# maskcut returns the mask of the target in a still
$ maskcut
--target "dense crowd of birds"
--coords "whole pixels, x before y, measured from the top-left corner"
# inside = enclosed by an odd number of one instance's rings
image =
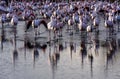
[[[69,29],[70,28],[77,29],[81,31],[85,31],[90,32],[99,28],[100,20],[101,22],[101,17],[105,18],[104,19],[104,27],[105,25],[106,29],[113,30],[114,28],[114,24],[117,23],[118,23],[118,29],[119,27],[120,17],[119,12],[120,14],[120,6],[118,3],[118,2],[111,3],[107,2],[95,1],[90,2],[82,1],[73,2],[67,3],[63,2],[59,3],[55,3],[47,1],[45,2],[13,2],[9,3],[9,6],[6,6],[4,1],[1,1],[0,6],[0,11],[1,15],[0,22],[3,23],[9,22],[13,25],[17,25],[20,19],[28,23],[27,28],[30,26],[33,26],[33,28],[37,28],[42,23],[47,24],[45,25],[47,29],[52,30],[58,30],[62,29],[67,23]],[[49,22],[47,23],[45,23],[42,19],[38,18],[38,16],[42,16],[44,18],[49,20]]]

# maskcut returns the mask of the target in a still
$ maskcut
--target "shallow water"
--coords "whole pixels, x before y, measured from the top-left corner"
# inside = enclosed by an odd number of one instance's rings
[[[34,43],[35,42],[34,37],[33,31],[27,32],[27,34],[25,34],[24,29],[24,22],[19,22],[18,27],[17,25],[16,44],[15,46],[15,36],[13,30],[14,29],[9,27],[11,26],[6,26],[6,23],[5,26],[10,28],[4,28],[4,35],[1,28],[0,31],[2,36],[3,34],[6,40],[7,41],[2,41],[3,37],[2,38],[1,36],[0,57],[0,79],[76,79],[80,78],[85,79],[119,79],[120,77],[120,67],[119,69],[120,63],[120,56],[118,43],[119,37],[119,32],[116,33],[118,34],[110,37],[112,37],[116,40],[117,44],[116,50],[114,54],[111,58],[107,60],[106,51],[107,53],[108,48],[101,45],[101,43],[107,39],[106,33],[103,26],[103,24],[101,21],[100,28],[101,31],[99,35],[94,36],[95,33],[92,33],[93,38],[98,38],[100,41],[100,45],[97,49],[97,52],[94,51],[94,47],[90,40],[84,35],[82,36],[85,38],[81,38],[80,33],[74,33],[74,30],[72,35],[70,37],[69,32],[68,34],[64,28],[63,33],[63,37],[59,37],[62,39],[56,41],[52,41],[51,44],[47,43],[47,48],[44,50],[40,48],[35,48],[29,49],[25,47],[25,43],[24,45],[26,39],[29,40]],[[49,35],[47,30],[45,33],[41,34],[41,36],[37,38],[36,42],[41,45],[45,43],[49,40]],[[85,45],[87,50],[87,54],[83,56],[80,52],[80,43],[82,39],[87,41]],[[53,56],[51,56],[55,53],[57,53],[61,56],[56,59],[56,61],[52,60]],[[61,52],[59,49],[59,45],[61,44],[63,45],[63,49]],[[88,55],[90,54],[94,55],[93,56],[93,60],[90,59]],[[17,49],[17,55],[12,52]],[[35,49],[40,53],[36,54],[34,52]],[[44,33],[44,27],[41,27],[41,28]],[[70,45],[73,45],[73,51],[70,46]],[[51,39],[53,39],[53,34],[51,34]]]

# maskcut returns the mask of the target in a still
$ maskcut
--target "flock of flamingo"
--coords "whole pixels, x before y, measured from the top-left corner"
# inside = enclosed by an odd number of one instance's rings
[[[47,1],[43,4],[40,2],[36,3],[38,2],[12,2],[8,5],[10,6],[5,6],[5,2],[3,1],[1,1],[1,7],[0,5],[1,15],[1,20],[0,18],[1,23],[4,23],[9,22],[13,25],[17,25],[19,21],[20,20],[24,20],[26,23],[27,30],[30,26],[33,26],[33,28],[38,28],[38,25],[39,27],[41,23],[44,23],[45,27],[49,30],[58,30],[62,29],[67,23],[68,27],[75,28],[81,31],[85,31],[90,32],[94,29],[98,29],[98,27],[100,23],[101,20],[100,17],[104,17],[104,26],[107,28],[112,29],[114,28],[114,24],[120,22],[120,14],[119,16],[120,11],[120,7],[117,2],[112,3],[106,2],[100,2],[102,1],[96,2],[97,1],[90,2],[86,2],[82,1],[67,3],[57,3],[47,2]],[[43,16],[43,18],[50,20],[48,23],[44,22],[44,20],[38,18],[38,16]],[[118,28],[119,28],[119,24],[118,23]]]
[[[4,1],[1,1],[0,12],[1,12],[1,16],[0,21],[2,24],[8,22],[9,22],[13,25],[17,25],[20,19],[26,22],[26,30],[28,30],[30,26],[33,26],[34,29],[38,28],[38,25],[39,27],[42,22],[48,30],[54,30],[52,31],[60,30],[58,31],[62,30],[63,26],[64,28],[66,23],[68,26],[66,27],[70,28],[75,29],[82,31],[92,32],[94,30],[99,29],[99,25],[101,20],[100,16],[104,18],[104,27],[105,25],[106,29],[113,30],[115,26],[113,25],[116,23],[118,23],[118,28],[119,30],[120,14],[119,16],[120,11],[120,7],[118,4],[118,2],[111,3],[107,2],[95,1],[90,2],[82,1],[73,2],[67,3],[63,2],[59,3],[54,3],[47,1],[43,3],[41,2],[12,2],[8,5],[10,6],[6,6]],[[44,18],[49,20],[48,24],[47,22],[46,24],[45,20],[39,19],[38,16],[42,16]]]
[[[62,31],[65,27],[70,34],[71,35],[73,35],[73,30],[77,32],[79,31],[82,34],[84,32],[88,33],[90,35],[89,33],[93,32],[99,32],[99,28],[104,27],[107,32],[109,32],[109,35],[114,34],[115,31],[119,31],[120,27],[119,28],[120,18],[120,5],[116,1],[112,3],[108,2],[96,1],[88,2],[90,1],[78,1],[66,3],[67,2],[56,3],[47,1],[45,2],[23,2],[13,2],[9,3],[9,7],[8,5],[7,7],[4,1],[1,1],[0,4],[0,12],[1,16],[0,21],[3,27],[5,24],[10,22],[11,25],[17,28],[17,23],[18,25],[19,21],[24,21],[25,23],[25,32],[26,32],[31,28],[33,28],[35,32],[35,35],[39,35],[40,34],[38,30],[42,23],[49,32],[50,35],[50,32],[54,32],[55,38],[58,32],[62,38]],[[116,49],[114,43],[115,42],[114,40],[111,42],[109,42],[110,52],[111,52]],[[86,46],[85,48],[84,40],[82,40],[82,42],[80,46],[81,48],[81,52],[86,51]],[[103,21],[103,26],[99,26],[102,19]],[[93,59],[93,57],[92,55],[89,56],[92,62]],[[73,46],[71,43],[70,45],[71,51],[73,47]],[[56,52],[55,57],[59,56],[59,55]],[[43,48],[45,47],[46,49],[46,45],[44,45]],[[40,15],[43,18],[39,18]],[[83,56],[86,53],[82,53]],[[36,54],[38,55],[38,51]],[[117,26],[114,25],[117,24]],[[56,60],[56,59],[57,58],[53,59]],[[112,54],[114,53],[110,53]]]

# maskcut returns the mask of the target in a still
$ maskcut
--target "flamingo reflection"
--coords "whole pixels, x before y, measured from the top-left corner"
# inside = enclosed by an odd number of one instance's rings
[[[94,59],[92,54],[90,54],[89,53],[88,58],[90,62],[90,65],[91,77],[93,77],[93,59]]]
[[[80,52],[82,60],[81,59],[82,65],[83,68],[84,59],[87,55],[87,50],[85,44],[85,42],[83,40],[80,45]]]
[[[63,51],[64,49],[64,47],[62,43],[60,43],[59,46],[59,51]]]
[[[113,63],[113,59],[115,56],[116,50],[117,48],[116,39],[112,38],[109,42],[108,40],[108,44],[106,57],[106,70],[108,67],[108,65],[110,61]]]
[[[15,28],[14,31],[14,45],[13,58],[13,63],[15,68],[16,62],[18,59],[18,53],[17,49],[16,36],[17,32]]]
[[[95,32],[95,33],[94,37],[96,38],[92,39],[93,47],[94,50],[96,55],[99,55],[98,48],[99,50],[99,32]]]
[[[2,25],[1,37],[1,48],[3,51],[3,43],[6,39],[5,38],[4,26]]]
[[[47,48],[47,44],[42,44],[41,46],[40,44],[40,49],[42,49],[45,54]]]
[[[49,47],[49,59],[52,70],[53,79],[54,79],[55,71],[57,68],[57,64],[60,59],[60,52],[58,50],[58,46],[54,45],[54,50],[52,54],[51,51],[51,47]]]
[[[34,38],[34,42],[33,55],[33,65],[35,68],[35,64],[39,56],[39,53],[37,47],[36,48],[37,42],[36,41],[37,37]]]
[[[6,40],[5,37],[4,25],[5,21],[5,14],[2,14],[1,19],[0,18],[2,27],[1,36],[1,48],[3,51],[3,42]]]
[[[37,60],[38,60],[39,56],[39,52],[37,48],[34,48],[33,51],[33,66],[34,68]]]

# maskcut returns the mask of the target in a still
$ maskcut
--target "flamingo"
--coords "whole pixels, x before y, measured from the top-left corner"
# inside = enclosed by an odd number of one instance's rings
[[[68,30],[70,27],[70,33],[73,27],[72,24],[73,26],[73,22],[74,23],[72,18],[71,17],[68,21]]]
[[[95,17],[93,21],[93,25],[95,28],[96,31],[97,27],[99,31],[99,27],[100,21],[98,17]]]
[[[88,36],[90,36],[90,32],[91,33],[93,29],[91,25],[88,25],[86,29],[86,30],[88,34]]]
[[[97,15],[97,13],[95,11],[90,14],[90,15],[93,20]]]
[[[105,22],[105,27],[109,29],[110,33],[112,31],[113,27],[113,22],[112,22],[108,20],[106,21]]]
[[[92,32],[92,26],[90,25],[88,25],[86,29],[87,32]]]
[[[2,1],[0,7],[0,12],[4,13],[8,13],[7,9],[6,11],[5,3],[2,3],[4,1]]]
[[[4,22],[5,24],[6,19],[6,14],[2,14],[1,18],[0,19],[1,24],[2,22],[2,27]]]
[[[35,34],[39,33],[38,32],[37,29],[40,24],[40,20],[38,19],[36,19],[32,21],[32,26],[35,30]]]
[[[117,9],[116,11],[119,15],[120,13],[120,6],[118,5],[117,4]]]
[[[11,23],[13,26],[18,24],[18,19],[17,15],[13,15],[12,20],[11,18]]]
[[[96,27],[99,26],[100,21],[98,17],[94,17],[93,21],[93,25]]]
[[[35,19],[36,16],[35,15],[33,12],[33,11],[27,9],[23,11],[25,12],[22,13],[23,17],[22,15],[23,20],[26,20],[24,21],[31,19],[31,20]]]
[[[6,14],[6,17],[9,21],[11,19],[13,15],[12,16],[12,12]]]
[[[74,5],[71,3],[69,7],[69,11],[71,14],[74,10]]]
[[[51,30],[55,30],[55,28],[57,24],[57,19],[56,18],[52,16],[51,19],[51,20],[47,25],[48,29]]]
[[[80,22],[78,25],[79,30],[81,31],[85,31],[87,27],[87,25],[85,19],[83,21],[82,19],[81,17]],[[83,16],[83,18],[84,18],[84,17]]]
[[[32,26],[35,30],[36,33],[39,33],[38,30],[41,24],[43,24],[47,30],[48,28],[47,29],[47,24],[44,20],[36,19],[32,21]]]
[[[73,13],[72,19],[73,17],[73,21],[76,25],[76,27],[79,22],[79,16],[76,12],[74,15]]]
[[[44,18],[48,19],[52,16],[52,12],[50,11],[46,12],[45,12],[44,16],[43,14]]]
[[[41,20],[37,18],[38,19],[33,20],[29,20],[26,26],[26,28],[25,32],[27,32],[31,27],[35,30],[34,31],[35,36],[41,34],[38,32],[42,29],[39,29],[41,24],[43,24],[45,28],[45,29],[49,29],[47,27],[47,23],[43,20]]]
[[[62,28],[64,27],[64,23],[63,22],[59,22],[58,20],[57,24],[57,28],[55,29],[59,31],[60,36],[62,36]]]
[[[66,23],[67,23],[70,18],[69,19],[69,15],[68,17],[67,14],[65,14],[66,16],[63,18],[63,22]]]
[[[118,24],[118,32],[120,28],[119,29],[120,25],[120,15],[117,15],[116,17],[116,21]]]
[[[55,17],[53,15],[51,18],[51,21],[47,24],[49,32],[51,30],[53,30],[55,35],[54,37],[56,37],[56,33],[58,30],[60,34],[61,33],[60,37],[61,35],[62,37],[62,29],[64,25],[63,22],[62,22]]]
[[[106,20],[105,21],[105,27],[109,29],[109,35],[111,31],[113,34],[114,29],[113,28],[113,24],[114,26],[113,20],[111,16],[112,15],[108,15],[108,19]]]

